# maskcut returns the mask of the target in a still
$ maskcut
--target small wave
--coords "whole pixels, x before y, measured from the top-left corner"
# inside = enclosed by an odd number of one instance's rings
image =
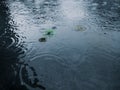
[[[41,61],[46,60],[50,60],[58,62],[59,64],[66,65],[65,60],[65,59],[57,55],[48,53],[42,53],[40,54],[39,54],[33,57],[29,60],[31,62],[37,60],[43,60]]]

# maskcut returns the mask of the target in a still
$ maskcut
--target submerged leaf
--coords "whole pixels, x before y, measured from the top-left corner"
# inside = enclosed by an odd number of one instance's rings
[[[77,26],[75,30],[78,31],[85,31],[86,28],[81,26]]]
[[[38,40],[41,42],[46,42],[47,41],[45,37],[43,37]]]

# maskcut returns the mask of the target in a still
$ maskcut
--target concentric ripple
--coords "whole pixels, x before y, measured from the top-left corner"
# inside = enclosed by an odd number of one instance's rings
[[[60,63],[58,64],[66,65],[65,59],[57,55],[48,53],[43,53],[36,55],[29,60],[30,62],[41,61],[48,61],[49,60],[54,61]]]
[[[15,36],[17,35],[12,35],[15,37],[9,36],[4,36],[1,38],[0,39],[2,42],[2,46],[8,48],[9,48],[13,46],[15,47],[19,46],[21,42],[18,37]]]
[[[21,67],[19,75],[21,82],[22,85],[24,85],[31,90],[30,87],[33,88],[38,88],[44,90],[45,90],[45,87],[39,84],[39,80],[37,76],[37,72],[36,74],[35,69],[27,64],[23,64]]]

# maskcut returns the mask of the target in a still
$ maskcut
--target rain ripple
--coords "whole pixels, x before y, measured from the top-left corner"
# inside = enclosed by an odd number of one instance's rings
[[[34,61],[35,63],[36,59],[38,61],[43,60],[41,61],[46,61],[50,60],[60,63],[58,64],[67,65],[65,63],[65,59],[57,55],[49,53],[41,53],[39,54],[34,56],[29,60],[30,62]]]

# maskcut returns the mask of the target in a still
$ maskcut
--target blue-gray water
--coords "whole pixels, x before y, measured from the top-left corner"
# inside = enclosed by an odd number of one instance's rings
[[[0,90],[120,90],[120,0],[0,0]]]

